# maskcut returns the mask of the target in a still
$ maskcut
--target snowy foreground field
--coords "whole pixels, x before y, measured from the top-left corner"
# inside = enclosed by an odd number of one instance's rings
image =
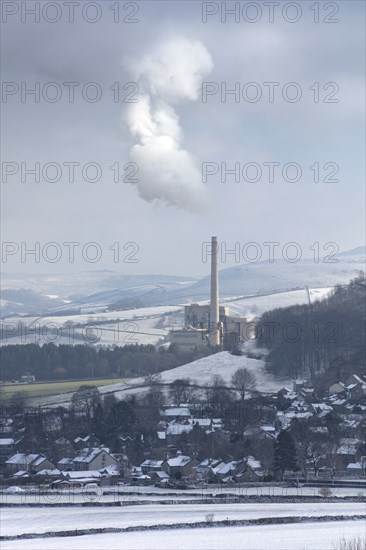
[[[208,505],[204,503],[168,505],[161,504],[129,506],[125,507],[51,507],[36,508],[32,507],[16,508],[1,508],[1,535],[6,536],[63,531],[78,529],[119,528],[160,525],[172,525],[182,523],[193,523],[204,522],[207,513],[214,514],[215,521],[232,520],[250,520],[262,518],[287,517],[306,517],[335,516],[339,515],[350,516],[361,515],[365,513],[365,503],[359,502],[329,503],[262,503],[212,504]]]
[[[115,533],[69,537],[40,538],[14,541],[1,541],[1,550],[88,550],[92,548],[98,550],[104,549],[113,550],[239,550],[333,550],[333,544],[342,537],[349,538],[356,536],[364,537],[365,531],[365,521],[348,521],[342,522],[269,525],[242,527],[217,527],[190,529],[191,528],[166,531]]]

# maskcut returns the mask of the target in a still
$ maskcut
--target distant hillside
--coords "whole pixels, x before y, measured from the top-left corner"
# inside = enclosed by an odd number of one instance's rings
[[[272,263],[265,261],[240,265],[220,270],[219,274],[220,296],[245,295],[300,288],[307,286],[314,288],[329,287],[339,284],[345,284],[365,270],[365,251],[363,246],[353,250],[339,254],[335,258],[337,263],[329,263],[322,260],[315,262],[311,260],[303,260],[296,263],[292,263],[281,260]],[[168,292],[165,297],[166,303],[176,303],[183,300],[197,300],[208,299],[210,290],[210,277],[208,273],[208,276],[188,286]]]
[[[194,283],[196,279],[181,276],[161,275],[128,275],[106,270],[91,272],[82,272],[74,274],[56,274],[52,275],[40,274],[1,274],[1,282],[2,286],[0,307],[1,317],[17,314],[22,315],[31,314],[52,314],[56,312],[79,312],[88,310],[99,311],[108,309],[115,304],[120,306],[139,307],[145,303],[145,297],[152,296],[155,302],[160,302],[159,296],[170,290]]]
[[[209,261],[207,267],[207,276],[199,280],[189,277],[158,275],[128,275],[106,270],[72,274],[38,275],[2,274],[2,288],[11,293],[6,299],[4,293],[1,305],[2,318],[15,313],[24,315],[31,312],[39,314],[50,314],[74,311],[78,313],[85,311],[96,312],[114,308],[137,307],[178,304],[209,299],[210,291]],[[269,293],[294,289],[331,287],[337,284],[345,284],[365,269],[365,247],[360,247],[337,254],[335,264],[324,261],[302,260],[296,263],[277,260],[273,263],[266,261],[238,265],[225,269],[225,264],[221,264],[219,274],[220,298]],[[15,299],[12,293],[15,289],[19,292],[24,289],[31,291],[20,299]]]
[[[276,375],[296,377],[309,376],[313,378],[319,373],[328,369],[338,369],[338,378],[344,378],[348,372],[363,372],[365,368],[366,339],[365,326],[365,313],[366,281],[365,276],[361,275],[353,280],[346,286],[337,286],[333,292],[323,300],[314,302],[310,305],[297,305],[286,308],[276,309],[266,312],[261,316],[257,334],[259,346],[270,350],[266,362],[266,368]]]

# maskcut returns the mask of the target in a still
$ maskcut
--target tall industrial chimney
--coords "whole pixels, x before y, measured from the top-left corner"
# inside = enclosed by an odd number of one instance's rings
[[[212,235],[211,244],[211,289],[210,312],[210,345],[215,346],[220,345],[219,316],[219,298],[218,275],[218,262],[217,258],[218,250],[217,237]]]

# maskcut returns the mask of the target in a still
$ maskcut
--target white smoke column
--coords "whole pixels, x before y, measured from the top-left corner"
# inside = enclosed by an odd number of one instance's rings
[[[201,173],[193,156],[181,146],[182,134],[179,118],[172,105],[184,100],[194,101],[198,99],[203,78],[212,70],[213,65],[211,57],[205,46],[200,41],[189,41],[185,39],[176,39],[161,46],[151,53],[138,60],[129,60],[127,64],[139,85],[139,102],[128,104],[124,119],[132,135],[139,140],[130,150],[130,160],[139,165],[138,181],[137,185],[140,196],[148,202],[156,200],[185,209],[197,210],[205,204],[206,188],[202,182]]]

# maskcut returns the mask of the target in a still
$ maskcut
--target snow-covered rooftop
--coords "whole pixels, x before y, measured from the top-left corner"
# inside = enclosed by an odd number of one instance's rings
[[[78,463],[80,462],[85,463],[89,463],[93,461],[100,453],[104,451],[108,453],[109,453],[109,449],[107,448],[102,447],[99,447],[95,448],[91,448],[93,449],[86,448],[76,457],[73,460]]]
[[[178,456],[167,460],[170,467],[181,467],[189,463],[192,459],[191,457],[183,455],[178,455]]]
[[[15,440],[11,438],[3,438],[5,439],[0,439],[0,446],[9,446],[14,444]]]
[[[17,453],[12,456],[6,461],[6,464],[30,464],[37,459],[40,455],[38,454]]]

